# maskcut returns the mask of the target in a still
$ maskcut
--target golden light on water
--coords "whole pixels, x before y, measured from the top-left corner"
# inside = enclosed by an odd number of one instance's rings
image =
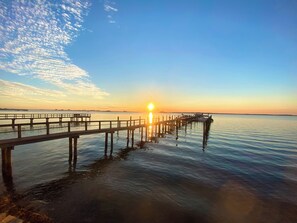
[[[147,107],[149,111],[152,111],[155,107],[153,103],[149,103]]]
[[[151,111],[149,114],[149,124],[152,124],[153,122],[153,113]]]

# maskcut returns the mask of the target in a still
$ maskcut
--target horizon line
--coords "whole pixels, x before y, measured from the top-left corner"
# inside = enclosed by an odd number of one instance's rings
[[[142,113],[147,111],[120,110],[100,109],[43,109],[33,108],[29,109],[25,108],[0,108],[0,111],[32,111],[36,110],[51,111],[75,111],[94,112],[113,112],[138,113]],[[202,111],[156,111],[156,113],[188,113],[186,114],[193,113],[213,114],[238,115],[253,115],[272,116],[297,116],[297,114],[281,113],[247,113],[227,112],[212,112],[206,111],[208,112]]]

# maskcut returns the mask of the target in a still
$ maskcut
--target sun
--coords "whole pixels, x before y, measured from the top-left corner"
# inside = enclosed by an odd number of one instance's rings
[[[149,111],[152,111],[154,108],[155,107],[153,103],[149,103],[147,107]]]

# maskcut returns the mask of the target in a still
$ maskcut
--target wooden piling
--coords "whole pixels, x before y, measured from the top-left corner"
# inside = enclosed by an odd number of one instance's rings
[[[49,135],[49,122],[46,122],[46,134]]]
[[[117,128],[120,128],[120,124],[119,115],[117,118]],[[117,132],[117,136],[119,136],[119,129]]]
[[[149,141],[148,140],[148,125],[145,125],[145,142]]]
[[[143,142],[143,127],[141,127],[141,142]]]
[[[73,142],[72,137],[69,137],[69,158],[68,162],[71,163],[72,162],[73,154],[73,149],[72,140]]]
[[[125,147],[129,148],[129,134],[130,130],[128,128],[127,133],[127,146]]]
[[[134,146],[134,131],[135,129],[130,130],[132,131],[132,141],[131,139],[132,149]]]
[[[158,115],[158,137],[162,136],[161,135],[161,128],[160,119]]]
[[[104,149],[105,155],[107,154],[108,142],[108,132],[105,132],[105,151]]]
[[[78,160],[77,159],[77,141],[78,137],[74,137],[74,161]]]
[[[2,172],[3,176],[7,178],[8,177],[12,178],[12,167],[11,154],[11,150],[12,150],[15,148],[10,146],[11,147],[3,147],[1,148],[2,162]]]
[[[110,155],[112,155],[113,151],[113,136],[114,132],[110,132],[111,138],[111,144]]]
[[[12,119],[12,127],[14,130],[15,126],[15,119]]]
[[[178,138],[178,121],[176,121],[176,126],[175,124],[176,132],[176,141]]]
[[[23,137],[21,135],[21,125],[18,125],[18,138],[19,138]]]

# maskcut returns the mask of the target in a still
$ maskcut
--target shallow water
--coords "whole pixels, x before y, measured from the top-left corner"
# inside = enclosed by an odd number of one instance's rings
[[[175,140],[175,135],[167,135],[156,143],[147,143],[144,148],[124,149],[126,144],[126,133],[121,133],[115,138],[114,157],[104,158],[104,134],[81,136],[78,141],[78,160],[75,168],[68,165],[68,139],[64,139],[14,147],[13,156],[13,185],[0,182],[0,191],[4,194],[8,192],[20,195],[21,199],[34,203],[34,208],[46,213],[57,222],[220,222],[297,222],[297,117],[270,116],[214,115],[207,146],[203,151],[202,144],[202,123],[194,123],[179,129],[179,139]],[[97,113],[92,115],[92,119],[114,119],[118,116],[128,119],[132,115],[134,119],[144,114],[110,113]],[[135,140],[139,139],[138,133]]]

